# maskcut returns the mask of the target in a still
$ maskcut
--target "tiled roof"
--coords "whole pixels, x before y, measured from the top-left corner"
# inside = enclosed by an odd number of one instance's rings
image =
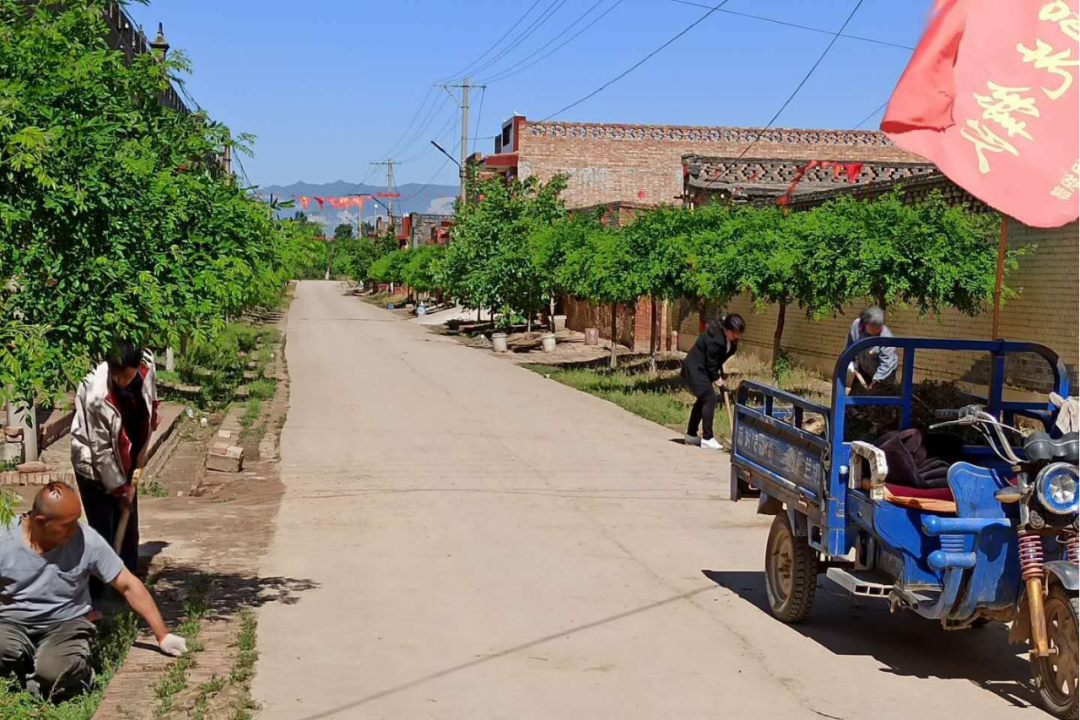
[[[810,160],[783,160],[779,159],[708,157],[689,155],[682,158],[689,192],[696,194],[729,194],[736,199],[748,201],[781,197],[790,191],[792,197],[842,187],[924,176],[936,172],[935,165],[927,163],[883,161],[843,162],[826,159]]]

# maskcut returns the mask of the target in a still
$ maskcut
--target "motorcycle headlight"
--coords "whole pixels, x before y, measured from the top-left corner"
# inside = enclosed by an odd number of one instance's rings
[[[1066,463],[1054,463],[1043,468],[1039,473],[1036,479],[1036,490],[1040,503],[1050,512],[1060,515],[1075,513],[1080,509],[1080,485],[1077,468]]]

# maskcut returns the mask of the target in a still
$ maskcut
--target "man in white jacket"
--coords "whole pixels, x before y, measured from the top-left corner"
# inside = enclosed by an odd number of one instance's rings
[[[113,547],[121,513],[126,506],[131,508],[130,516],[119,554],[128,570],[134,573],[137,567],[139,538],[137,496],[132,480],[134,472],[145,465],[150,438],[158,423],[154,360],[152,355],[130,341],[124,340],[116,343],[105,361],[88,374],[77,390],[71,434],[72,462],[88,523]],[[91,595],[99,598],[105,586],[95,579],[91,584]]]

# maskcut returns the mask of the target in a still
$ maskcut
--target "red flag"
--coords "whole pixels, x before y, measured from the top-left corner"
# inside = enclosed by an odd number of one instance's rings
[[[301,206],[304,210],[308,210],[310,203],[310,197],[306,196],[299,196],[299,202]]]
[[[860,174],[863,167],[863,162],[850,162],[845,164],[844,165],[848,181],[853,184],[856,183],[857,179]]]
[[[1080,185],[1080,113],[1078,109],[1080,42],[1079,0],[944,0],[914,53],[890,100],[881,128],[897,145],[931,160],[954,182],[996,209],[1032,226],[1053,227],[1077,220]]]
[[[317,196],[314,197],[314,198],[318,204],[320,209],[324,209],[324,202],[325,202],[324,198]]]

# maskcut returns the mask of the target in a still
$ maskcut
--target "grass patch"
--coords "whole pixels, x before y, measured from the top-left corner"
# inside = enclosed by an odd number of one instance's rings
[[[161,498],[169,497],[169,491],[155,479],[149,482],[139,485],[139,493],[150,497]]]
[[[684,433],[694,398],[686,388],[680,375],[680,361],[672,359],[665,360],[655,375],[649,372],[648,357],[621,359],[617,370],[592,365],[572,367],[531,364],[524,367],[569,386],[607,400],[632,413],[675,431]],[[728,385],[734,389],[742,380],[752,380],[779,387],[825,405],[829,404],[829,383],[824,378],[801,366],[786,366],[779,382],[773,379],[771,367],[752,354],[734,357],[726,366]],[[722,401],[718,405],[714,421],[714,433],[728,437],[730,431],[727,414]]]
[[[257,648],[257,618],[250,608],[243,608],[239,615],[239,629],[234,644],[236,652],[231,672],[230,679],[235,683],[243,683],[248,681],[253,677],[255,664],[259,655]]]
[[[543,365],[526,365],[527,368],[566,385],[609,401],[630,412],[651,421],[674,430],[684,430],[694,398],[681,384],[681,380],[675,372],[661,371],[655,377],[635,365],[614,370],[603,368],[567,368]],[[726,427],[726,419],[717,413],[715,431],[722,432]]]
[[[199,688],[198,695],[195,700],[189,717],[193,720],[204,720],[210,700],[223,689],[227,686],[227,681],[220,676],[214,675],[211,679],[204,683]]]
[[[247,404],[245,410],[240,419],[241,428],[247,429],[253,427],[260,417],[262,409],[262,400],[253,397]]]
[[[203,645],[199,639],[201,621],[209,611],[209,595],[210,580],[200,577],[193,585],[184,604],[185,619],[176,629],[176,633],[184,637],[188,645],[188,652],[178,659],[168,668],[155,685],[154,689],[158,702],[155,713],[159,716],[166,714],[172,707],[176,696],[188,687],[188,671],[194,662],[194,654],[203,650]]]
[[[276,392],[277,384],[275,380],[268,378],[264,378],[251,382],[248,386],[248,390],[252,398],[259,400],[267,400],[273,397]]]
[[[91,663],[97,673],[94,686],[88,693],[55,705],[38,700],[10,680],[0,680],[0,717],[4,720],[91,720],[96,712],[109,682],[122,665],[138,631],[138,620],[133,612],[127,612],[99,621],[97,639],[91,648]]]

